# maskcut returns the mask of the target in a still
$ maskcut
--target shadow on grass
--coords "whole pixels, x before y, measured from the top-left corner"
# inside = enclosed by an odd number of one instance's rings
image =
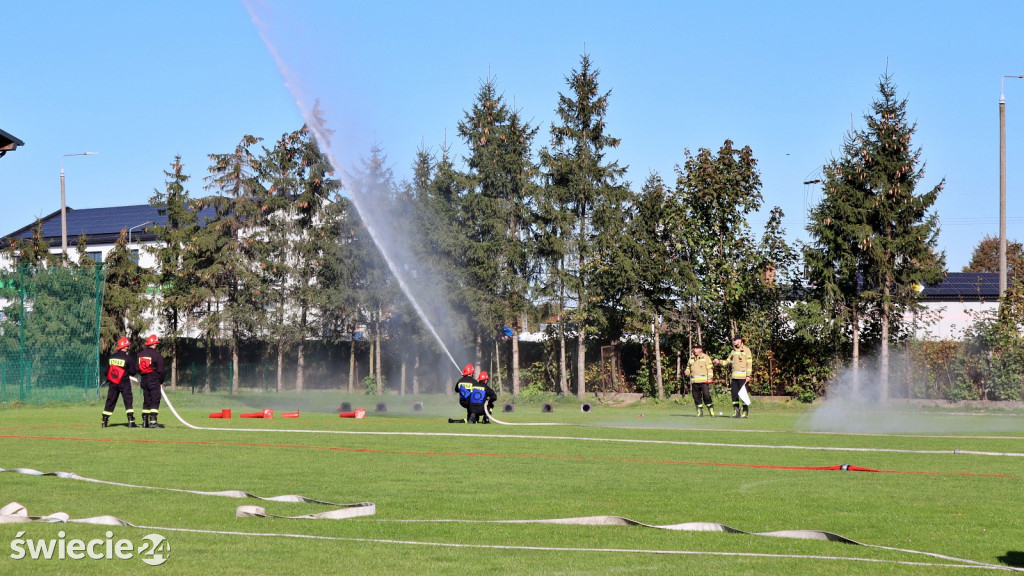
[[[1005,555],[998,557],[999,561],[1008,566],[1013,567],[1020,568],[1024,567],[1024,552],[1020,551],[1008,551]]]

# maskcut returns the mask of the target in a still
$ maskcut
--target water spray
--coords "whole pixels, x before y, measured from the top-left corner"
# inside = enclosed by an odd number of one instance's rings
[[[253,2],[247,0],[246,5],[252,20],[280,72],[286,80],[286,87],[295,99],[307,127],[311,132],[336,173],[343,174],[342,164],[336,156],[331,145],[330,137],[321,121],[307,104],[308,100],[299,87],[301,83],[295,77],[270,38],[264,21],[259,17],[257,7]],[[421,304],[414,294],[402,268],[397,265],[395,250],[384,240],[386,236],[378,225],[383,220],[375,217],[367,204],[358,192],[350,190],[349,197],[352,201],[374,243],[379,250],[394,278],[424,324],[455,367],[459,366]],[[404,261],[413,261],[407,257]]]

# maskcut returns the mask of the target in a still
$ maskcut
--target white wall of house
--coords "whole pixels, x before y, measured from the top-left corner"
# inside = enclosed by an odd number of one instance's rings
[[[964,332],[969,328],[982,316],[995,314],[998,310],[998,302],[922,302],[925,311],[917,316],[906,315],[905,320],[915,326],[915,335],[918,339],[934,341],[945,340],[963,340]]]
[[[148,242],[137,242],[133,241],[127,249],[138,257],[138,264],[145,268],[155,269],[157,263],[156,258],[146,247],[151,247],[155,244]],[[87,247],[86,252],[94,257],[98,262],[108,262],[109,254],[114,248],[114,244],[110,244],[94,244]],[[72,261],[79,261],[80,254],[75,246],[68,246],[68,258]],[[9,269],[14,265],[6,255],[0,254],[0,267]],[[55,255],[61,255],[61,247],[51,247],[50,252]]]
[[[128,247],[128,251],[137,257],[137,263],[142,267],[151,269],[155,268],[157,263],[155,255],[145,248],[148,246],[153,247],[152,243],[133,242]],[[89,254],[99,256],[98,261],[107,262],[109,257],[109,253],[114,249],[114,244],[97,244],[95,245],[89,245],[86,250]],[[68,257],[76,262],[79,258],[79,253],[75,247],[69,245],[68,252]],[[51,253],[59,255],[61,252],[60,247],[55,249],[51,249]]]

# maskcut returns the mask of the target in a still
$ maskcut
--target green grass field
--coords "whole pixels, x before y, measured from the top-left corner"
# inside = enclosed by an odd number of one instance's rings
[[[455,400],[443,397],[348,397],[325,393],[287,394],[195,395],[169,391],[172,404],[191,425],[228,430],[195,430],[180,424],[165,403],[161,408],[162,430],[125,428],[123,407],[116,410],[110,428],[99,427],[101,405],[14,406],[0,411],[0,506],[17,501],[36,517],[65,511],[73,520],[111,514],[138,527],[40,523],[0,524],[0,574],[359,574],[953,574],[1024,568],[1024,410],[1000,408],[917,408],[906,406],[846,413],[792,403],[754,403],[749,420],[696,418],[691,403],[651,402],[620,407],[598,404],[584,415],[574,399],[560,400],[549,414],[538,404],[521,404],[498,419],[521,425],[455,425],[446,419],[462,415]],[[128,540],[138,547],[148,533],[162,535],[171,547],[166,562],[153,568],[139,558],[15,559],[15,541]],[[736,533],[679,531],[633,526],[600,526],[501,522],[617,514],[646,524],[719,523],[750,533],[784,530],[821,530],[871,546]],[[297,516],[334,510],[338,506],[237,499],[183,492],[238,490],[265,497],[292,494],[335,503],[373,502],[375,515],[342,520],[235,517],[238,505],[259,505],[274,515]],[[15,468],[71,472],[87,478],[149,487],[133,487],[11,472]],[[365,420],[338,418],[336,410],[343,400],[368,410]],[[274,409],[274,419],[242,419],[240,413]],[[847,464],[880,472],[812,469]],[[234,412],[231,420],[208,418],[226,407]],[[279,418],[298,408],[300,418]],[[382,399],[388,410],[373,411]]]

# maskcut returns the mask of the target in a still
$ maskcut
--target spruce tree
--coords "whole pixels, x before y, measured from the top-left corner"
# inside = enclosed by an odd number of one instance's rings
[[[38,218],[32,230],[32,239],[12,239],[5,251],[7,257],[11,262],[15,262],[18,267],[48,267],[58,264],[61,260],[60,256],[50,252],[51,245],[43,238],[42,221]]]
[[[843,152],[840,157],[832,159],[823,167],[822,200],[810,210],[807,228],[811,240],[803,250],[810,292],[830,316],[849,328],[852,345],[851,349],[854,389],[859,387],[861,328],[866,301],[862,294],[864,284],[861,270],[865,249],[872,232],[868,222],[868,215],[870,191],[865,164],[866,156],[863,150],[863,136],[852,130],[844,139]]]
[[[284,358],[296,341],[294,323],[291,312],[292,270],[291,230],[293,226],[291,208],[291,203],[295,195],[297,170],[300,154],[300,136],[296,130],[282,135],[269,150],[265,147],[258,163],[261,181],[266,185],[266,192],[260,200],[261,226],[254,231],[257,242],[254,256],[257,262],[256,270],[266,291],[261,299],[266,312],[266,321],[262,332],[270,339],[276,358],[275,382],[278,393],[284,390]]]
[[[532,161],[532,142],[537,129],[524,122],[519,113],[510,110],[491,79],[482,85],[472,108],[459,125],[459,134],[465,140],[471,154],[466,159],[469,171],[465,176],[462,209],[464,213],[468,272],[471,279],[470,298],[475,310],[476,336],[480,339],[493,335],[506,324],[518,335],[522,317],[529,305],[528,287],[533,274],[530,243],[531,208],[536,194],[535,178],[537,171]],[[519,394],[518,340],[512,338],[513,395]]]
[[[113,249],[108,252],[106,261],[107,271],[101,325],[101,340],[106,343],[115,343],[120,336],[125,336],[134,342],[139,341],[143,332],[148,326],[147,320],[149,304],[145,291],[150,282],[150,275],[135,262],[128,250],[127,230],[123,229],[115,243]]]
[[[184,269],[187,261],[185,251],[198,229],[198,219],[190,195],[184,186],[191,176],[185,174],[180,155],[176,155],[172,162],[170,171],[165,171],[165,191],[154,190],[149,204],[166,216],[166,223],[153,223],[150,227],[156,235],[157,245],[148,249],[154,253],[157,261],[156,280],[158,299],[156,307],[166,329],[161,338],[169,350],[170,384],[172,390],[177,387],[178,365],[178,340],[189,315],[200,303],[195,298],[190,281],[196,275]]]
[[[532,156],[533,142],[538,130],[523,120],[520,111],[512,110],[506,128],[502,166],[509,184],[509,195],[507,201],[507,218],[508,226],[504,251],[507,266],[502,270],[499,297],[506,302],[503,317],[512,330],[511,345],[511,371],[513,396],[518,396],[521,387],[519,335],[523,329],[523,319],[532,306],[531,286],[539,271],[536,255],[536,231],[534,211],[540,191],[538,183],[539,169]]]
[[[878,86],[880,97],[872,103],[872,114],[866,116],[867,127],[863,135],[863,147],[866,181],[870,187],[868,202],[868,223],[872,231],[864,249],[863,269],[868,289],[864,294],[874,305],[881,327],[879,395],[884,402],[889,396],[889,341],[892,321],[916,305],[917,284],[936,284],[945,273],[945,255],[937,249],[939,226],[937,212],[930,212],[944,184],[944,180],[923,194],[916,191],[924,173],[920,149],[912,149],[911,140],[917,125],[906,120],[906,99],[897,99],[895,86],[887,73],[881,79]]]
[[[292,226],[290,230],[293,284],[292,299],[297,308],[295,337],[297,354],[296,391],[304,389],[305,341],[314,336],[315,315],[328,304],[327,291],[322,280],[325,271],[335,262],[338,236],[339,215],[336,194],[340,187],[340,182],[332,177],[333,170],[326,155],[322,152],[308,127],[304,126],[298,133],[299,160],[295,165],[295,196],[292,200],[290,213]]]
[[[503,201],[507,191],[507,182],[498,167],[504,128],[509,111],[491,79],[481,85],[473,106],[458,125],[458,131],[470,152],[465,159],[468,170],[462,176],[462,193],[458,206],[463,224],[461,231],[465,238],[465,265],[463,269],[466,279],[464,296],[472,311],[470,320],[475,346],[474,363],[480,363],[482,358],[481,342],[485,335],[491,334],[496,325],[501,303],[496,292],[494,284],[503,265],[504,254],[502,250],[506,225]]]
[[[225,327],[233,366],[232,393],[239,391],[239,348],[243,340],[253,333],[261,324],[262,307],[257,292],[263,290],[260,284],[261,277],[254,271],[256,240],[251,233],[261,225],[262,212],[260,200],[266,193],[259,176],[258,158],[249,149],[261,140],[246,134],[231,154],[210,154],[211,163],[206,187],[216,193],[201,200],[203,204],[214,208],[215,216],[196,236],[195,242],[202,261],[196,265],[200,269],[199,276],[205,286],[204,294],[207,298],[207,313],[200,323],[207,339],[208,365],[212,362],[212,346],[222,338],[221,329]]]
[[[384,393],[383,355],[381,345],[385,336],[384,332],[386,316],[390,316],[397,292],[391,272],[385,259],[378,249],[364,223],[356,225],[356,233],[354,241],[358,243],[361,259],[359,270],[362,281],[358,289],[360,308],[366,315],[372,341],[370,361],[370,373],[373,378],[377,396]],[[369,157],[361,159],[361,166],[353,168],[346,186],[350,194],[359,196],[361,207],[373,204],[372,209],[381,213],[389,213],[396,193],[393,171],[387,164],[387,158],[381,146],[375,144],[371,146]]]
[[[594,284],[606,261],[609,234],[614,229],[601,226],[621,226],[625,219],[623,211],[628,189],[618,182],[627,169],[606,158],[609,150],[618,147],[620,140],[607,134],[605,120],[608,110],[610,91],[600,94],[598,83],[599,70],[593,67],[588,54],[583,54],[579,66],[567,79],[569,95],[560,94],[557,110],[558,122],[552,124],[550,149],[541,150],[541,160],[546,172],[547,185],[555,190],[547,193],[572,213],[572,226],[566,229],[568,251],[565,270],[568,290],[577,308],[570,319],[576,324],[577,396],[585,395],[586,340],[598,319],[599,311],[595,304],[603,298]]]
[[[466,179],[454,166],[449,146],[444,145],[436,162],[431,160],[429,171],[422,155],[417,165],[416,201],[417,226],[422,248],[417,252],[434,279],[429,283],[419,282],[418,289],[432,292],[430,299],[445,303],[450,314],[440,320],[446,325],[441,332],[447,335],[445,346],[453,346],[454,342],[465,342],[471,339],[473,310],[468,288],[471,284],[468,261],[470,235],[465,232],[470,225],[461,204],[466,192],[464,186]],[[461,358],[469,354],[460,346],[450,352]],[[453,387],[445,385],[444,389],[448,395],[453,392]]]
[[[412,180],[407,184],[404,197],[408,214],[407,220],[415,227],[416,235],[413,245],[418,262],[424,263],[433,271],[434,285],[427,287],[436,294],[447,293],[441,285],[443,276],[439,267],[440,256],[432,246],[432,235],[431,230],[437,227],[427,206],[434,178],[437,161],[429,150],[421,146],[416,153],[412,169]],[[423,330],[421,325],[413,322],[410,334],[414,348],[413,355],[412,392],[415,396],[421,393],[421,379],[420,375],[421,357],[426,342],[433,343],[433,339]]]

